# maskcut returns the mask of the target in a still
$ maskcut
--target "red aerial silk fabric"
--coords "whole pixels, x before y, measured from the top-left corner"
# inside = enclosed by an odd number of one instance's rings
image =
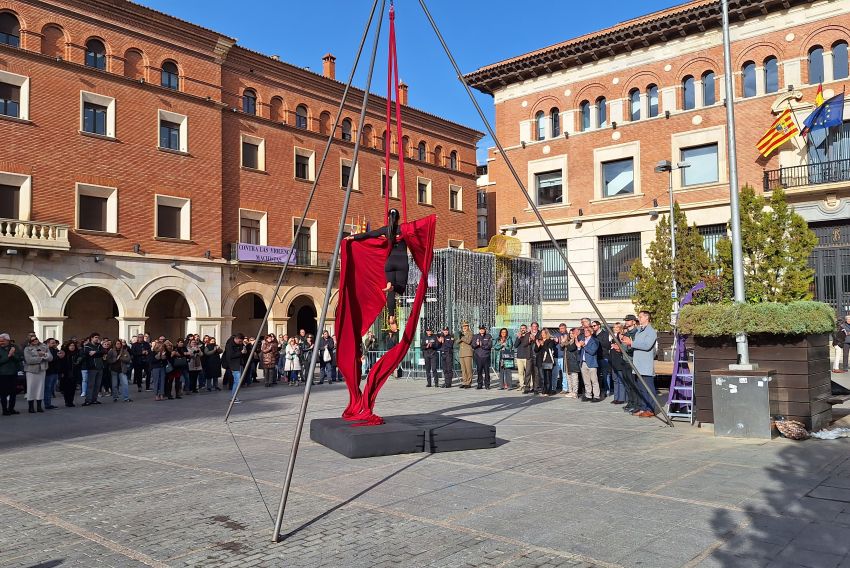
[[[398,343],[372,366],[364,390],[360,390],[361,377],[362,337],[380,314],[386,303],[386,298],[382,290],[386,284],[384,266],[392,246],[386,239],[343,240],[341,254],[340,291],[335,323],[338,367],[344,378],[350,394],[350,401],[342,417],[354,421],[363,421],[363,425],[383,424],[383,419],[373,412],[378,393],[390,375],[400,364],[412,344],[427,290],[427,278],[432,262],[436,223],[436,216],[432,215],[400,226],[400,232],[421,274],[409,318]]]

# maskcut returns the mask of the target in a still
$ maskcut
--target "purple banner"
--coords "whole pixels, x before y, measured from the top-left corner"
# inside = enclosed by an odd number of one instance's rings
[[[291,265],[296,263],[295,248],[265,246],[243,243],[237,243],[237,261],[246,261],[261,262],[283,264],[288,260]]]

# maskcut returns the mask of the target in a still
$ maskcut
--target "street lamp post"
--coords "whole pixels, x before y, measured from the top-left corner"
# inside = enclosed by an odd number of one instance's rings
[[[656,165],[655,170],[658,173],[668,172],[669,213],[669,218],[671,238],[671,256],[672,260],[671,267],[673,312],[673,318],[677,318],[678,310],[678,287],[676,275],[676,229],[674,213],[673,178],[673,174],[674,170],[684,169],[691,166],[686,162],[680,162],[674,166],[671,161],[663,160]],[[677,322],[673,321],[674,327],[677,327]]]

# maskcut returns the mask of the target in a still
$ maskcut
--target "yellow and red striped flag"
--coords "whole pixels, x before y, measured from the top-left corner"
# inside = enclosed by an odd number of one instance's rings
[[[792,137],[798,134],[799,130],[794,121],[790,109],[786,109],[775,121],[757,144],[757,149],[763,156],[767,157],[775,150]]]

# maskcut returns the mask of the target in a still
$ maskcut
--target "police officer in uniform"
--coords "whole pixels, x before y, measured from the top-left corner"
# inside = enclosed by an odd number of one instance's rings
[[[442,366],[444,381],[443,388],[452,388],[454,355],[454,345],[455,341],[449,328],[445,327],[442,334],[438,338],[439,349],[442,359]]]
[[[426,335],[422,338],[421,349],[424,361],[426,378],[426,387],[431,387],[432,381],[435,388],[439,386],[437,374],[437,360],[440,346],[437,341],[437,337],[433,335],[433,331],[429,326],[426,330]]]

